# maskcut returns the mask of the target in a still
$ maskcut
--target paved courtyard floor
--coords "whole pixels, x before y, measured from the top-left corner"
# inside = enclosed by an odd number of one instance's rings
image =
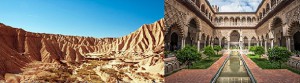
[[[207,69],[184,69],[166,77],[165,78],[165,82],[168,83],[209,83],[218,70],[221,66],[225,60],[229,55],[229,53],[224,53],[223,56],[210,67]],[[290,71],[286,69],[262,69],[255,64],[252,60],[245,55],[243,54],[242,56],[255,78],[258,83],[300,83],[300,75],[297,74]]]
[[[297,74],[290,71],[286,69],[262,69],[258,66],[249,58],[244,54],[241,56],[243,57],[245,61],[255,78],[258,83],[300,83],[300,75]]]
[[[168,83],[209,83],[213,77],[217,72],[218,70],[222,65],[225,60],[229,55],[229,53],[224,53],[222,57],[218,60],[211,66],[207,69],[182,69],[182,70],[175,73],[166,77],[165,78],[165,82]]]

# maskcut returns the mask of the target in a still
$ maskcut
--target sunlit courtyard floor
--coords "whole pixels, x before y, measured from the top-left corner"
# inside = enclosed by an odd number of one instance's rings
[[[263,69],[258,66],[249,58],[244,54],[242,54],[242,58],[243,57],[245,61],[255,78],[258,83],[300,83],[300,75],[297,74],[290,71],[286,69]]]
[[[184,69],[173,74],[166,77],[165,78],[165,82],[168,83],[209,83],[213,77],[217,72],[218,70],[222,65],[226,58],[227,56],[228,58],[229,54],[227,51],[226,53],[224,53],[222,57],[208,68],[209,69]]]
[[[177,72],[173,74],[166,77],[165,78],[165,82],[168,83],[210,83],[211,80],[223,63],[228,56],[230,51],[226,52],[225,52],[222,57],[211,66],[207,69],[184,69]],[[290,71],[286,69],[263,69],[258,66],[249,58],[244,54],[242,54],[242,56],[244,59],[247,65],[251,71],[254,76],[254,77],[257,82],[258,83],[300,83],[300,75],[297,74]]]

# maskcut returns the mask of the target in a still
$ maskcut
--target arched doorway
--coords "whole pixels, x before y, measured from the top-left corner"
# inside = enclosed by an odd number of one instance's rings
[[[215,40],[213,41],[214,45],[219,45],[219,39],[217,37],[213,39]]]
[[[251,46],[253,46],[257,45],[257,41],[255,37],[252,37],[251,42]]]
[[[231,47],[238,48],[240,47],[239,43],[240,37],[240,35],[238,31],[234,30],[235,31],[231,32],[230,37],[230,43]]]
[[[177,49],[180,49],[182,45],[182,40],[181,42],[182,38],[182,32],[183,32],[181,27],[177,24],[175,23],[176,24],[172,24],[169,29],[167,35],[165,37],[165,41],[164,39],[165,43],[165,50],[168,51],[172,51],[176,50],[174,48],[175,45]]]
[[[197,23],[195,19],[193,19],[189,22],[188,33],[186,39],[186,43],[184,44],[189,45],[197,46],[196,39],[197,41],[197,33],[199,30],[197,27]]]
[[[264,36],[261,36],[261,39],[262,47],[266,46],[265,45],[265,41]]]
[[[282,20],[281,19],[277,17],[278,18],[274,18],[273,23],[272,21],[271,31],[273,34],[275,40],[274,41],[274,46],[281,46],[286,45],[281,43],[283,38],[282,32],[283,34],[282,30],[283,32],[282,25]]]
[[[224,48],[225,46],[226,44],[227,46],[227,42],[225,41],[227,41],[225,37],[223,37],[221,41],[221,47]]]
[[[170,51],[174,51],[179,49],[178,43],[179,39],[177,34],[176,33],[172,33],[171,36],[170,50]]]
[[[294,38],[292,40],[294,41],[289,42],[291,46],[291,50],[295,50],[300,51],[300,26],[299,22],[293,22],[289,31],[291,36]]]
[[[300,31],[299,31],[295,33],[293,37],[294,43],[294,50],[300,51]]]

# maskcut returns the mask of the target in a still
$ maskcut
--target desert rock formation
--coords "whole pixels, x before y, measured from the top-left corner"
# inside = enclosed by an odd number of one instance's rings
[[[11,27],[0,23],[0,79],[4,78],[5,73],[22,73],[21,69],[29,63],[36,61],[40,61],[44,63],[62,63],[63,61],[70,62],[79,62],[84,60],[84,55],[91,53],[102,53],[107,55],[117,53],[123,53],[115,56],[118,57],[129,57],[133,58],[137,55],[142,55],[138,58],[143,58],[151,56],[155,54],[160,55],[158,56],[163,57],[164,41],[164,27],[164,20],[162,19],[152,24],[146,25],[141,26],[138,30],[126,36],[118,38],[97,38],[89,37],[69,36],[57,34],[53,34],[39,33],[28,32],[22,29],[16,28]],[[142,64],[153,65],[153,62],[146,63],[146,62]],[[157,72],[163,74],[163,68],[161,72]],[[159,61],[157,62],[163,63],[163,61]],[[162,68],[164,66],[158,66]]]

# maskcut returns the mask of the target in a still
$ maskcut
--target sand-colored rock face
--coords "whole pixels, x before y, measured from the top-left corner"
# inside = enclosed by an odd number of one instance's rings
[[[163,25],[164,27],[164,21],[163,19],[149,25],[144,25],[136,31],[126,36],[119,38],[94,38],[90,37],[68,36],[56,34],[52,34],[38,33],[28,32],[21,29],[15,28],[1,24],[0,25],[0,78],[3,78],[5,73],[20,73],[22,67],[31,62],[35,61],[39,61],[47,63],[61,63],[62,61],[75,62],[79,62],[84,60],[83,54],[92,53],[101,53],[108,54],[119,53],[123,53],[115,56],[128,56],[133,57],[133,53],[137,53],[139,55],[150,55],[157,54],[161,57],[163,55],[164,43],[164,33],[163,35],[164,30]],[[145,67],[147,70],[152,68]],[[152,65],[151,63],[146,65]],[[157,72],[162,73],[163,72]]]

